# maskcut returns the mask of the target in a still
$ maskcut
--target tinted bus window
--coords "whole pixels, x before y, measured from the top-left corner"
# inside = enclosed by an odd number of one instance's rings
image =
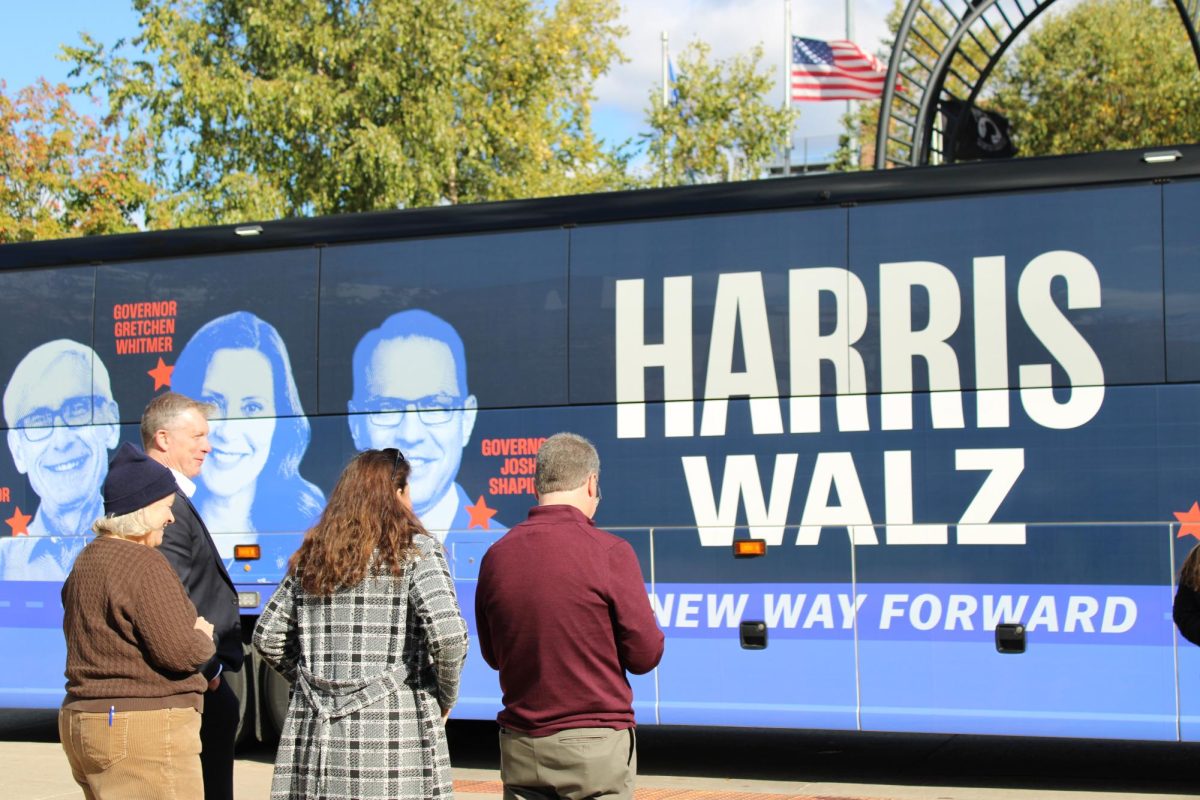
[[[465,355],[465,385],[454,388],[452,400],[461,401],[473,396],[481,408],[565,403],[567,249],[565,231],[536,231],[516,234],[482,235],[325,248],[322,258],[321,329],[321,412],[343,414],[366,377],[377,347],[355,354],[364,337],[375,343],[394,340],[396,334],[444,324],[458,337]],[[403,311],[420,311],[437,319],[420,320],[414,315],[392,319]],[[402,370],[401,360],[419,356],[397,352],[392,363]],[[353,372],[358,362],[363,374]]]
[[[1200,182],[1188,181],[1165,185],[1163,190],[1165,265],[1165,294],[1168,379],[1172,381],[1194,381],[1200,379],[1200,232],[1195,221],[1200,217]]]
[[[112,449],[118,445],[117,421],[119,413],[115,384],[104,360],[93,350],[91,334],[95,276],[92,268],[69,268],[0,273],[0,313],[5,322],[5,334],[0,340],[0,380],[4,380],[3,421],[6,431],[4,456],[0,458],[0,537],[14,537],[0,543],[0,580],[51,581],[64,579],[102,507],[100,491]]]
[[[324,507],[324,490],[302,470],[313,433],[308,417],[316,403],[317,250],[305,249],[103,266],[97,273],[97,351],[111,364],[123,419],[135,424],[150,397],[169,389],[212,404],[209,440],[212,448],[197,479],[197,494],[192,498],[226,558],[231,558],[234,543],[254,543],[257,532],[305,531]],[[131,424],[128,435],[137,436],[136,427]]]
[[[712,216],[616,225],[584,226],[572,232],[571,402],[575,403],[632,402],[729,396],[786,396],[795,384],[800,393],[815,394],[816,379],[805,373],[798,386],[790,362],[790,322],[800,323],[806,309],[790,309],[790,269],[817,268],[826,279],[835,280],[845,263],[846,211],[837,209]],[[835,322],[828,297],[821,299],[819,329],[828,336]],[[802,335],[815,335],[815,324]],[[664,394],[664,380],[672,386]]]
[[[1155,382],[1163,380],[1161,211],[1159,187],[1139,186],[876,204],[851,210],[850,260],[874,310],[860,343],[870,392],[953,391],[965,388],[1110,385]]]

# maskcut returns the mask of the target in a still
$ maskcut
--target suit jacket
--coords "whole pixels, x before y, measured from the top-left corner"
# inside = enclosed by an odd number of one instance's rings
[[[172,507],[175,521],[167,526],[159,549],[175,570],[200,615],[213,623],[216,651],[214,657],[202,667],[203,674],[210,679],[217,674],[219,664],[223,670],[239,671],[243,662],[243,649],[237,593],[208,530],[192,504],[181,491],[177,491]]]

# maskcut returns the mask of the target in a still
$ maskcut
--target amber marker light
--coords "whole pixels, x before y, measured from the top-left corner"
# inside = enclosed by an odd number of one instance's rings
[[[741,539],[733,541],[733,553],[735,558],[743,558],[765,556],[767,547],[766,543],[764,539]]]
[[[234,550],[234,556],[235,560],[240,561],[259,560],[261,556],[261,549],[259,544],[246,544],[244,545],[235,545]]]

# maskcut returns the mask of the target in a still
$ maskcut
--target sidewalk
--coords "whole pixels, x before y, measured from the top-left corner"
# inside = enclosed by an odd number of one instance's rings
[[[644,775],[639,777],[635,800],[850,800],[1081,800],[1085,798],[1120,797],[1124,800],[1183,800],[1194,795],[1086,792],[1061,790],[900,785],[869,785],[823,782],[816,783]],[[0,741],[0,762],[6,766],[0,773],[0,796],[6,800],[80,800],[81,792],[72,779],[58,743]],[[240,800],[268,800],[272,767],[261,754],[238,759],[235,769],[236,797]],[[454,768],[456,800],[499,800],[501,793],[498,769]]]
[[[0,763],[7,765],[0,773],[0,796],[8,800],[80,800],[81,792],[72,779],[60,746],[50,742],[10,742],[0,742]],[[864,795],[835,793],[835,786],[814,786],[812,792],[801,794],[777,782],[744,781],[662,777],[642,777],[635,800],[806,800],[816,797],[860,798]],[[269,799],[272,765],[256,757],[238,759],[235,768],[235,794],[238,800],[265,800]],[[455,797],[459,800],[499,800],[502,791],[498,770],[454,768]],[[887,800],[879,795],[867,796]]]
[[[1018,739],[823,733],[791,734],[756,729],[726,730],[649,730],[640,737],[637,800],[1009,800],[1182,800],[1196,796],[1191,789],[1200,746],[1189,744]],[[59,743],[53,711],[0,710],[0,798],[7,800],[77,800],[83,795],[72,779]],[[451,723],[450,738],[456,797],[460,800],[499,800],[501,792],[494,724],[466,722]],[[235,769],[236,796],[241,800],[268,800],[274,753],[262,746],[239,755]]]

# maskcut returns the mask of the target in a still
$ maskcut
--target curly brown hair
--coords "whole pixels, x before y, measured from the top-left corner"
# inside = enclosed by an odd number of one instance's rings
[[[306,534],[301,545],[290,560],[289,571],[297,576],[304,591],[316,596],[328,596],[341,589],[355,586],[365,579],[369,571],[399,575],[413,552],[413,536],[427,534],[412,511],[398,500],[395,492],[406,487],[411,468],[398,449],[362,451],[348,464],[339,479],[319,520]]]
[[[1195,591],[1200,591],[1200,545],[1196,545],[1188,554],[1185,559],[1181,568],[1179,583]]]

